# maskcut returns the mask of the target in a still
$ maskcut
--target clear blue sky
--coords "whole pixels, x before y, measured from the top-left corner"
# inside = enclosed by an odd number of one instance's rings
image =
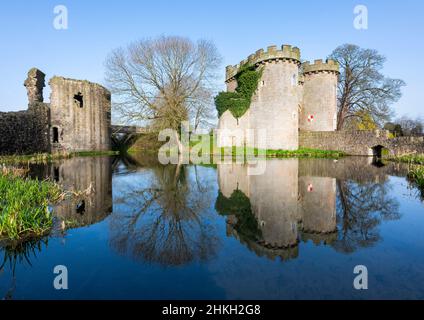
[[[325,58],[334,48],[344,43],[354,43],[363,47],[376,49],[388,58],[384,72],[389,76],[406,80],[407,86],[403,91],[403,98],[395,105],[396,115],[424,116],[424,82],[423,78],[424,60],[424,2],[420,0],[390,1],[386,0],[342,1],[321,0],[273,1],[269,0],[255,1],[194,0],[116,1],[84,0],[31,1],[0,1],[0,71],[0,111],[26,109],[26,92],[23,86],[27,71],[32,67],[39,67],[50,78],[55,75],[88,80],[103,83],[104,73],[103,63],[110,50],[141,38],[162,35],[182,35],[193,39],[206,38],[214,41],[224,59],[222,74],[223,79],[225,65],[237,63],[258,49],[272,45],[291,44],[301,48],[303,60]],[[360,31],[353,27],[353,8],[360,3],[369,8],[369,29]],[[66,5],[69,11],[69,29],[57,31],[53,27],[53,8],[60,4]]]

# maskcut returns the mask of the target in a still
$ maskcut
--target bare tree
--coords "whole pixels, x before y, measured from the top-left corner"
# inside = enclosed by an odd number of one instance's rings
[[[422,136],[423,134],[423,120],[420,118],[413,119],[407,116],[402,116],[402,117],[397,120],[396,119],[396,124],[400,125],[402,129],[403,135],[408,136]]]
[[[109,56],[106,62],[106,81],[114,96],[114,109],[122,120],[128,123],[141,123],[150,125],[156,130],[169,129],[180,130],[181,122],[191,120],[198,124],[211,114],[205,111],[207,105],[213,105],[213,94],[215,81],[217,76],[216,71],[220,65],[221,59],[214,44],[210,41],[202,40],[195,43],[186,38],[174,36],[162,36],[158,38],[138,41],[125,48],[116,49]]]
[[[339,62],[341,71],[338,92],[338,120],[337,129],[342,130],[349,121],[362,115],[370,115],[377,124],[381,125],[392,116],[390,105],[398,100],[401,96],[401,87],[405,85],[403,80],[387,78],[380,72],[386,59],[375,50],[361,48],[358,46],[350,44],[345,44],[335,49],[329,57]]]

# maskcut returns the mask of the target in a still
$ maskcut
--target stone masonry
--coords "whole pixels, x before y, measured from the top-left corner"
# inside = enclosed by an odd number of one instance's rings
[[[349,155],[366,156],[381,156],[381,151],[383,148],[388,150],[389,154],[393,156],[399,156],[407,154],[424,154],[424,137],[406,137],[390,138],[389,132],[385,130],[364,131],[347,131],[325,132],[301,132],[299,138],[299,143],[300,147],[307,148],[325,150],[333,150],[342,151]]]
[[[279,50],[276,46],[269,46],[265,52],[262,48],[237,65],[226,67],[226,77],[227,91],[231,92],[237,89],[236,76],[239,72],[240,68],[246,64],[255,66],[257,70],[262,70],[262,75],[248,111],[237,120],[228,109],[219,119],[218,143],[219,147],[240,146],[244,145],[266,149],[273,149],[296,150],[299,146],[299,131],[335,131],[337,120],[337,87],[339,71],[339,64],[332,60],[323,61],[318,59],[312,64],[308,62],[301,64],[301,56],[299,48],[284,44]],[[260,140],[261,133],[266,129],[266,137],[265,141]]]
[[[111,96],[108,90],[97,84],[84,81],[55,77],[50,80],[51,92],[50,103],[44,103],[43,92],[45,85],[45,74],[34,67],[28,72],[28,76],[24,83],[28,96],[28,111],[10,112],[0,112],[0,155],[13,154],[27,154],[66,151],[64,152],[97,151],[106,151],[111,149]]]

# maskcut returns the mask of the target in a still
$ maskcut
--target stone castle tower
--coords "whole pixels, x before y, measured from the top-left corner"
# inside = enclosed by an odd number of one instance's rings
[[[262,49],[251,55],[236,66],[227,66],[226,71],[227,92],[234,92],[237,87],[236,77],[241,67],[247,64],[254,66],[262,71],[262,75],[248,111],[241,117],[236,119],[229,110],[225,111],[219,119],[218,146],[223,147],[244,145],[264,149],[296,150],[299,146],[299,130],[310,131],[335,131],[337,121],[337,87],[339,68],[338,63],[330,59],[324,63],[321,59],[312,64],[308,62],[301,64],[301,56],[299,48],[288,45],[283,45],[280,50],[275,46],[268,47],[266,52]],[[266,140],[258,141],[261,130],[266,130]]]
[[[51,92],[50,102],[51,118],[51,144],[53,152],[62,150],[71,151],[106,151],[111,149],[111,95],[109,91],[98,84],[84,81],[62,78],[64,77],[55,77],[50,80]]]
[[[85,81],[55,77],[50,80],[51,92],[50,103],[44,103],[43,92],[45,85],[45,73],[33,67],[29,72],[24,84],[27,90],[28,100],[28,110],[15,112],[0,112],[0,154],[25,154],[55,152],[107,151],[111,149],[111,94],[107,89],[98,84]]]

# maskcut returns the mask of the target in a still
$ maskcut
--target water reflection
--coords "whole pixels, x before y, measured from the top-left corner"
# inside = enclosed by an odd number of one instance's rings
[[[71,203],[63,203],[56,211],[59,221],[75,221],[72,231],[57,230],[43,240],[2,247],[0,251],[0,298],[63,298],[52,287],[51,267],[58,264],[69,265],[78,284],[69,291],[73,298],[192,298],[278,299],[283,298],[352,298],[352,284],[345,274],[352,274],[352,263],[363,263],[381,273],[372,275],[376,292],[393,283],[392,287],[386,290],[388,297],[409,297],[408,287],[401,292],[397,289],[407,282],[412,286],[411,292],[419,294],[422,290],[415,279],[422,280],[422,239],[420,231],[423,221],[419,214],[423,206],[407,193],[405,176],[408,167],[398,164],[375,165],[370,158],[347,158],[336,161],[325,159],[301,159],[267,160],[265,174],[257,176],[248,176],[249,166],[237,164],[220,164],[216,166],[159,165],[156,159],[144,156],[117,158],[78,158],[60,161],[46,166],[31,166],[31,175],[40,178],[51,178],[73,190],[92,190]],[[405,214],[398,223],[386,224],[382,222],[400,218],[400,210]],[[407,271],[402,278],[391,276],[402,268]],[[292,260],[282,267],[280,260]],[[360,250],[372,246],[373,250]],[[382,283],[381,278],[391,279]]]
[[[382,167],[375,167],[369,158],[346,158],[338,161],[323,159],[305,159],[267,160],[266,171],[262,176],[248,176],[248,164],[218,164],[218,180],[220,191],[216,204],[217,212],[227,217],[227,233],[235,237],[260,256],[264,255],[272,259],[279,256],[282,260],[298,257],[298,242],[311,240],[316,244],[324,243],[344,252],[352,252],[359,248],[373,245],[380,239],[378,227],[383,220],[399,219],[398,204],[390,193],[391,187],[387,180],[388,175],[402,175],[406,173],[404,167],[393,164]]]
[[[65,190],[74,191],[80,193],[74,200],[62,202],[54,208],[55,215],[60,221],[64,221],[66,226],[75,228],[77,227],[88,226],[101,221],[112,213],[112,159],[109,157],[81,157],[58,161],[48,165],[31,165],[31,176],[41,179],[52,179],[61,185]]]
[[[206,261],[215,255],[218,242],[215,226],[209,222],[210,215],[209,208],[214,195],[206,182],[207,177],[200,177],[197,171],[197,167],[190,167],[182,165],[172,165],[164,166],[160,165],[154,160],[144,157],[124,158],[121,165],[131,164],[126,170],[137,170],[136,174],[129,179],[124,176],[114,184],[116,196],[114,200],[116,206],[110,224],[110,243],[115,250],[124,255],[128,255],[137,260],[168,266],[176,266],[186,264],[193,261]],[[117,171],[122,172],[123,168],[117,165]]]

